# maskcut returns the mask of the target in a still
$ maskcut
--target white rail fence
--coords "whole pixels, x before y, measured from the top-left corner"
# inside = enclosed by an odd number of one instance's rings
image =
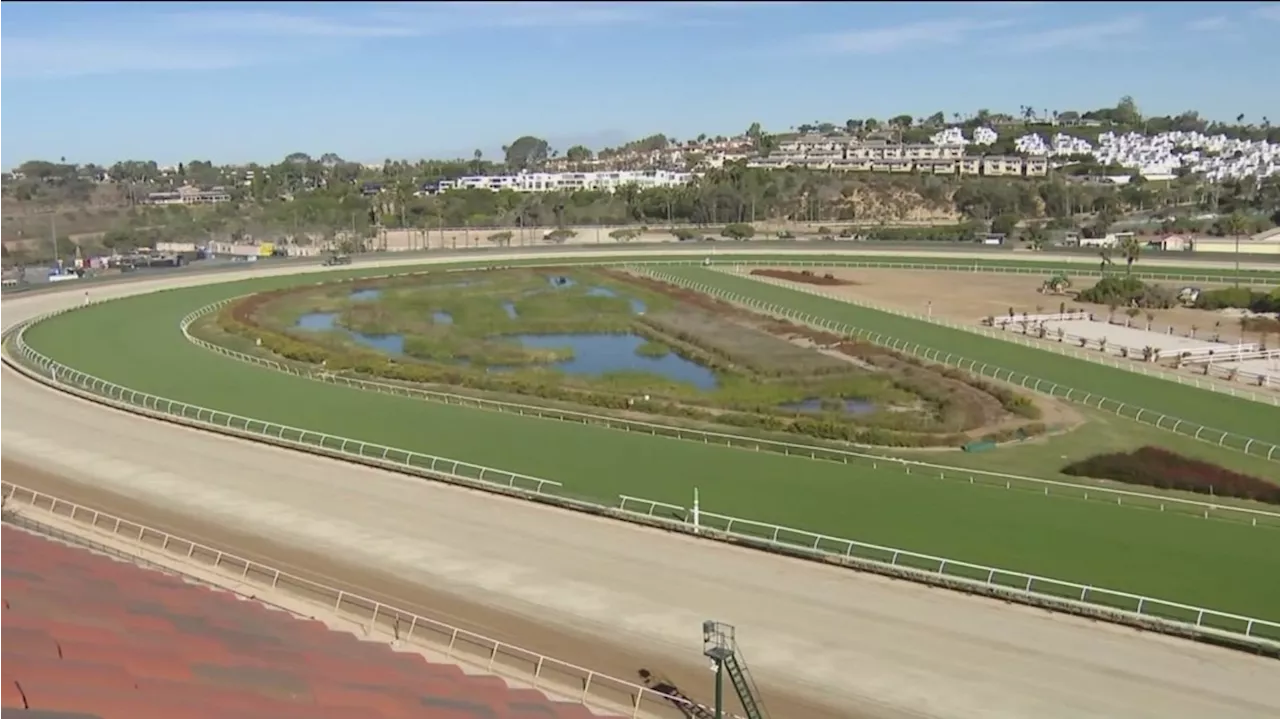
[[[962,369],[1048,395],[1058,397],[1192,438],[1204,442],[1272,460],[1280,461],[1276,445],[1261,440],[1203,426],[1193,422],[1048,381],[917,344],[829,320],[712,286],[663,273],[649,272],[656,279],[714,296],[733,303],[799,322],[821,330],[860,339],[927,360]]]
[[[1232,384],[1238,382],[1268,388],[1280,388],[1280,369],[1276,374],[1251,372],[1219,364],[1251,359],[1267,359],[1280,356],[1280,350],[1262,350],[1257,343],[1223,344],[1182,349],[1157,345],[1156,340],[1141,345],[1127,344],[1104,337],[1072,334],[1061,325],[1052,329],[1042,323],[1056,320],[1039,320],[1019,316],[998,318],[994,323],[995,328],[1007,331],[1015,342],[1054,351],[1116,368],[1132,371],[1267,404],[1280,405],[1280,393],[1275,391],[1260,393],[1236,389]],[[1203,376],[1221,380],[1223,383],[1187,377],[1175,367],[1164,367],[1151,372],[1146,365],[1171,360],[1181,363],[1181,368],[1190,371],[1191,365],[1201,363]],[[1091,323],[1126,329],[1143,329],[1113,321],[1090,319]],[[956,328],[970,330],[967,326],[927,317],[917,318]],[[885,311],[889,309],[833,296],[828,297]],[[1039,339],[1041,344],[1018,340],[1019,330],[1022,338]],[[1125,362],[1108,361],[1111,356],[1120,356]],[[1093,349],[1096,353],[1072,350],[1067,347],[1077,347],[1081,350]],[[1084,315],[1072,319],[1089,318]],[[1146,347],[1154,350],[1149,355]]]
[[[129,549],[92,542],[87,543],[110,554],[122,554],[175,572],[185,565],[216,573],[241,596],[259,595],[251,587],[266,588],[359,625],[366,637],[376,637],[443,655],[447,660],[530,686],[556,700],[576,703],[615,716],[645,717],[678,719],[687,715],[681,712],[701,706],[659,693],[648,688],[454,626],[444,622],[355,593],[319,582],[207,545],[26,488],[4,482],[6,509],[39,522],[39,514],[51,515],[74,526],[73,537],[104,535]],[[152,555],[167,558],[165,563],[151,562]]]
[[[197,337],[189,330],[196,321],[241,298],[229,298],[200,308],[182,318],[179,327],[185,338],[194,345],[234,360],[314,381],[397,396],[541,419],[555,420],[753,451],[765,451],[801,458],[867,466],[874,470],[895,469],[909,475],[925,476],[989,487],[1035,491],[1051,497],[1107,501],[1119,505],[1189,513],[1199,516],[1248,521],[1256,527],[1260,518],[1266,522],[1280,522],[1280,513],[1213,501],[1182,498],[926,462],[826,446],[795,443],[723,432],[709,431],[602,415],[464,395],[315,371],[230,349]]]
[[[735,264],[771,267],[878,269],[885,269],[1031,275],[1048,275],[1059,272],[1081,277],[1101,277],[1109,275],[1082,263],[1055,263],[1051,266],[1037,263],[1052,263],[1052,260],[1025,258],[1026,265],[1005,265],[991,263],[1006,261],[998,258],[985,258],[924,261],[879,261],[875,259],[850,260],[835,258],[807,260],[789,259],[773,260],[744,257],[733,257],[731,251],[718,261],[715,247],[708,250],[713,264]],[[1168,269],[1136,270],[1129,275],[1139,279],[1216,283],[1234,283],[1237,278],[1229,269],[1216,272],[1190,272],[1187,268],[1169,267]],[[1261,286],[1271,286],[1280,281],[1280,273],[1240,275],[1240,283]]]
[[[1104,351],[1090,351],[1077,345],[1082,336],[1063,334],[1067,342],[1059,341],[1052,331],[1043,339],[1036,337],[1034,333],[1024,335],[1013,330],[1007,317],[996,317],[996,322],[1006,325],[1003,332],[980,324],[969,325],[868,302],[842,297],[813,288],[773,278],[717,268],[727,274],[810,294],[845,303],[964,331],[990,338],[998,339],[1089,361],[1109,367],[1133,372],[1260,403],[1280,406],[1280,392],[1257,392],[1240,388],[1231,384],[1187,375],[1171,369],[1154,369],[1142,361],[1140,347],[1135,359],[1117,360],[1114,355]],[[1086,344],[1098,347],[1097,339],[1089,338]],[[1172,357],[1176,351],[1162,351],[1162,357]],[[1086,320],[1087,314],[1074,313],[1077,320]],[[1022,322],[1020,315],[1012,321],[1016,326]],[[1110,348],[1119,353],[1119,345]]]
[[[629,496],[622,496],[620,508],[639,507],[630,511],[652,517],[665,518],[676,517],[693,526],[695,533],[711,535],[720,534],[754,537],[771,544],[803,548],[814,553],[876,563],[906,570],[1034,595],[1109,607],[1139,615],[1238,633],[1270,642],[1280,642],[1280,623],[1224,613],[1124,592],[1080,584],[871,544],[718,514],[699,509],[693,513],[684,506]]]
[[[495,482],[437,471],[432,474],[443,480],[521,496],[587,512],[650,523],[681,531],[791,554],[797,554],[868,571],[992,596],[1071,613],[1086,614],[1159,631],[1188,635],[1227,637],[1269,648],[1280,648],[1280,625],[1276,622],[1009,570],[979,565],[707,512],[699,512],[696,521],[688,514],[673,516],[680,506],[622,496],[616,508],[542,490],[560,485],[545,480],[535,483]],[[10,330],[10,343],[24,361],[38,368],[37,372],[21,362],[12,365],[28,377],[70,393],[100,397],[111,404],[154,416],[166,416],[185,424],[287,446],[306,447],[375,466],[385,466],[426,474],[428,468],[407,463],[400,458],[426,455],[247,418],[137,392],[66,367],[26,345],[22,335],[30,323],[24,323]],[[430,461],[448,467],[477,466],[433,456]],[[508,477],[527,477],[499,470],[490,470]],[[32,323],[69,310],[64,310],[34,319]],[[638,502],[644,502],[644,509],[631,509]]]
[[[436,471],[434,476],[450,481],[613,517],[624,518],[740,544],[819,559],[857,569],[992,596],[1073,614],[1086,614],[1157,631],[1201,638],[1215,637],[1280,651],[1280,623],[1146,596],[929,555],[708,512],[686,513],[677,505],[621,496],[616,507],[555,495],[543,489],[559,487],[545,480],[534,487],[518,484],[502,484]],[[395,461],[397,457],[426,455],[237,416],[132,390],[67,367],[28,346],[22,333],[34,323],[79,308],[73,307],[36,318],[11,330],[5,348],[14,348],[20,361],[6,360],[31,380],[131,411],[274,444],[306,448],[376,466],[388,466],[403,471],[425,471],[422,467]],[[298,442],[298,435],[327,438],[323,444]],[[430,458],[446,467],[453,459]],[[232,417],[233,421],[215,422],[218,417]],[[363,455],[357,448],[375,448]]]

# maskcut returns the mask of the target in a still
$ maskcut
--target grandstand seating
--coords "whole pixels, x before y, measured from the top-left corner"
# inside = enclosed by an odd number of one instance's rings
[[[4,719],[409,719],[584,719],[595,716],[582,706],[551,701],[536,691],[510,688],[500,677],[466,675],[456,666],[429,662],[420,655],[398,652],[384,644],[366,641],[231,593],[212,589],[5,526],[3,532],[2,635],[3,692],[0,701]]]

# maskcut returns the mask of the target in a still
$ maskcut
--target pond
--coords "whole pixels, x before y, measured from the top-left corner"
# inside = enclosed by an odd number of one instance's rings
[[[363,302],[372,301],[380,298],[382,294],[382,290],[374,288],[366,288],[352,291],[349,296],[349,300],[357,302]]]
[[[389,354],[403,354],[404,340],[403,335],[397,334],[391,334],[379,335],[354,332],[337,325],[338,313],[330,313],[316,312],[302,315],[297,320],[296,327],[309,331],[336,331],[341,332],[359,344]]]
[[[591,334],[514,335],[507,337],[529,348],[545,349],[570,348],[574,355],[572,359],[548,365],[570,374],[591,376],[620,371],[646,372],[706,390],[713,390],[719,385],[715,374],[708,368],[673,353],[660,357],[640,356],[635,351],[648,340],[636,334]],[[358,344],[392,355],[402,355],[404,350],[404,336],[400,334],[377,335],[351,331],[337,324],[338,313],[315,312],[299,316],[295,326],[302,330],[322,332],[340,332]],[[447,312],[433,312],[433,321],[439,324],[452,324],[453,318]],[[487,371],[504,371],[512,368],[490,367]],[[820,400],[812,400],[816,412]]]
[[[574,286],[576,283],[574,279],[566,276],[553,275],[547,277],[548,283],[554,288],[566,288]]]
[[[571,348],[574,353],[573,359],[552,364],[558,369],[570,374],[595,376],[618,371],[634,371],[652,373],[674,381],[690,384],[702,389],[710,390],[718,387],[718,381],[710,369],[672,353],[660,358],[639,356],[635,351],[648,340],[636,334],[552,334],[548,335],[516,335],[511,337],[527,347],[544,349]]]
[[[787,403],[780,405],[780,409],[799,412],[813,413],[837,411],[843,414],[860,415],[870,414],[878,408],[872,403],[861,399],[839,398],[826,400],[818,398],[809,398],[799,402]]]
[[[501,303],[505,312],[510,319],[516,319],[519,317],[514,303],[510,301],[504,301]]]
[[[618,295],[614,290],[604,287],[592,287],[585,293],[589,296],[604,297],[618,297]],[[638,314],[644,314],[647,308],[643,301],[633,298],[629,298],[629,302],[633,313]]]

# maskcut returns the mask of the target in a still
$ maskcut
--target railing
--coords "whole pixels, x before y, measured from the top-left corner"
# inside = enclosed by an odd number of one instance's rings
[[[524,491],[540,494],[551,488],[561,488],[560,482],[461,461],[270,422],[181,402],[138,391],[101,379],[54,361],[26,345],[20,330],[12,335],[11,342],[20,356],[55,383],[77,386],[93,394],[156,413],[194,422],[200,425],[253,435],[266,435],[279,444],[308,447],[332,455],[357,459],[380,466],[468,485]]]
[[[992,588],[1107,607],[1141,616],[1233,633],[1270,642],[1280,642],[1280,623],[1237,615],[1129,593],[986,566],[831,536],[699,510],[696,516],[684,506],[623,495],[620,507],[639,507],[628,511],[656,518],[676,517],[694,527],[694,532],[706,536],[724,535],[755,538],[770,544],[799,548],[819,555],[890,566],[914,574],[924,574]]]
[[[1118,361],[1106,352],[1078,349],[1053,337],[1036,338],[1029,335],[1021,335],[1006,325],[1021,322],[1021,317],[1011,321],[1006,317],[995,317],[997,324],[1006,324],[1004,331],[980,325],[963,324],[852,298],[842,297],[813,288],[764,276],[721,270],[729,274],[853,305],[973,333],[984,337],[993,338],[1089,361],[1109,367],[1137,373],[1264,404],[1280,405],[1280,392],[1255,392],[1213,381],[1206,381],[1170,370],[1153,370],[1145,363],[1134,360]],[[1080,337],[1064,333],[1064,338],[1079,341]],[[1090,339],[1087,343],[1098,347],[1097,341]],[[1077,313],[1082,319],[1087,315]],[[1176,354],[1170,350],[1169,356]]]
[[[857,569],[1076,614],[1082,614],[1162,632],[1199,638],[1226,637],[1280,650],[1280,626],[1273,622],[1161,600],[952,560],[713,513],[701,513],[693,520],[680,506],[620,495],[617,507],[515,487],[482,482],[479,488],[522,496],[563,507],[642,523],[773,551],[812,558]],[[274,423],[252,419],[239,430],[199,421],[186,411],[172,414],[181,423],[273,443],[282,443]],[[50,375],[92,380],[88,386],[101,388],[112,383],[80,373],[61,375],[55,370],[62,366],[26,345],[21,335],[29,324],[24,323],[9,330],[11,343],[28,362],[54,370]],[[115,397],[152,397],[120,387],[113,395],[98,395],[104,401],[130,411],[162,416],[170,401],[160,398],[149,407],[132,405]],[[31,370],[19,362],[13,366],[28,377],[71,393],[93,398],[94,394]],[[349,453],[346,458],[376,466],[383,465],[381,458]],[[1108,604],[1108,597],[1137,599],[1133,606]],[[1065,587],[1082,598],[1066,597],[1045,587]],[[171,405],[194,409],[197,417],[210,410],[176,402]],[[855,548],[875,550],[877,556],[855,553]],[[437,475],[446,481],[457,481],[449,475]],[[643,510],[628,508],[642,502]],[[711,519],[711,526],[702,522],[702,516]],[[1021,584],[1004,581],[1016,577]],[[304,446],[285,440],[285,445]],[[923,562],[936,562],[932,568]]]
[[[1213,381],[1201,381],[1168,367],[1152,371],[1147,368],[1161,360],[1173,359],[1187,369],[1194,364],[1203,363],[1203,376],[1228,383],[1240,381],[1261,387],[1280,388],[1280,371],[1275,375],[1246,371],[1217,364],[1253,359],[1267,359],[1279,355],[1260,350],[1256,344],[1224,345],[1189,349],[1157,348],[1158,352],[1150,357],[1145,356],[1146,345],[1125,345],[1107,338],[1071,334],[1061,327],[1053,331],[1035,326],[1034,320],[1024,324],[1021,320],[1013,320],[996,321],[996,327],[1009,333],[1003,337],[1025,345],[1053,351],[1111,367],[1230,395],[1239,398],[1280,406],[1280,392],[1259,393],[1239,390],[1229,384]],[[927,318],[918,318],[959,329],[972,330],[965,326]],[[1128,361],[1124,362],[1108,361],[1115,354]],[[1073,346],[1085,351],[1092,348],[1094,352],[1065,349]],[[1033,338],[1041,340],[1039,345],[1026,340]],[[1108,325],[1129,329],[1126,325]],[[870,307],[859,302],[849,303]],[[892,310],[874,307],[887,312]]]
[[[994,257],[913,262],[893,261],[828,259],[824,260],[785,260],[749,259],[745,256],[718,263],[783,267],[887,269],[954,272],[958,271],[1029,275],[1045,275],[1060,271],[1072,275],[1086,277],[1102,277],[1111,274],[1088,268],[1085,262],[1074,262],[1068,259],[1049,257],[998,258]],[[1128,275],[1140,279],[1215,283],[1236,282],[1236,276],[1227,269],[1218,273],[1206,272],[1185,272],[1179,267],[1170,267],[1166,270],[1134,270]],[[1276,283],[1277,274],[1264,275],[1246,275],[1238,278],[1241,283],[1270,286]],[[1024,262],[1028,265],[996,264],[992,262]],[[716,248],[710,248],[707,253],[714,255]],[[832,248],[833,253],[839,253],[842,248]],[[814,254],[821,254],[820,250],[813,250]]]
[[[795,443],[723,432],[700,430],[664,424],[471,396],[370,380],[311,370],[230,349],[197,337],[191,331],[192,323],[243,297],[232,297],[197,309],[180,319],[179,328],[186,340],[204,349],[235,360],[309,380],[397,396],[542,419],[549,419],[668,438],[754,451],[765,451],[802,458],[868,466],[876,470],[894,468],[903,472],[991,487],[1018,488],[1040,492],[1047,496],[1081,499],[1101,498],[1118,504],[1168,511],[1184,511],[1208,518],[1209,514],[1222,518],[1232,518],[1237,515],[1257,526],[1259,520],[1280,522],[1280,513],[1210,501],[1187,499],[1105,487],[939,464],[824,446]]]
[[[443,655],[451,661],[532,686],[556,700],[572,702],[617,716],[675,718],[685,716],[678,707],[693,708],[697,705],[653,691],[648,688],[469,631],[361,595],[320,583],[222,550],[26,488],[4,482],[6,510],[16,509],[20,516],[35,510],[73,523],[80,532],[88,531],[107,535],[133,549],[125,553],[174,572],[173,564],[189,564],[224,577],[224,583],[243,597],[259,594],[241,585],[266,588],[357,623],[366,634],[404,643]],[[149,552],[169,558],[165,564],[150,561]],[[117,548],[99,544],[109,551]]]
[[[712,286],[663,273],[647,272],[656,279],[717,297],[730,302],[802,323],[817,329],[867,341],[897,351],[917,356],[925,360],[951,366],[1052,396],[1058,397],[1211,444],[1278,461],[1276,445],[1263,441],[1203,426],[1193,422],[1055,383],[943,351],[829,320]]]

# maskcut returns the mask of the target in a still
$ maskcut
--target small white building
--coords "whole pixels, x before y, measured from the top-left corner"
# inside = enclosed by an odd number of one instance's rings
[[[1165,251],[1189,251],[1195,248],[1195,239],[1190,236],[1178,234],[1169,234],[1148,241],[1147,246],[1154,249]]]

